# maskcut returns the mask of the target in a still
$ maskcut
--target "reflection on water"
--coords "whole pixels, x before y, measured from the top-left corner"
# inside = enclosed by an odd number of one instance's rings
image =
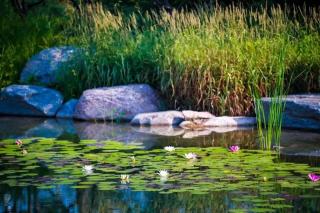
[[[213,192],[203,195],[198,195],[185,192],[181,193],[163,194],[157,192],[133,191],[128,187],[124,187],[120,190],[106,191],[99,190],[96,185],[86,189],[76,189],[68,185],[56,185],[51,189],[40,189],[33,186],[10,187],[6,185],[0,185],[0,212],[177,212],[181,213],[188,212],[227,212],[231,209],[251,209],[253,205],[251,201],[237,202],[233,199],[246,195],[244,191],[225,191]],[[257,142],[258,140],[256,131],[250,128],[238,130],[231,128],[217,128],[198,132],[186,131],[179,128],[165,127],[132,127],[128,124],[76,122],[69,120],[34,118],[0,117],[0,139],[9,138],[53,137],[77,142],[81,139],[94,139],[98,141],[111,140],[120,141],[127,144],[135,144],[142,145],[147,149],[161,148],[167,145],[172,145],[181,147],[196,146],[204,147],[217,146],[227,147],[232,144],[239,144],[243,148],[258,148]],[[308,163],[319,167],[320,133],[293,131],[283,131],[281,143],[282,160],[293,162]],[[320,206],[319,191],[301,189],[296,187],[283,190],[279,187],[275,187],[274,191],[279,192],[282,199],[294,207],[293,209],[285,209],[281,212],[318,212]],[[257,193],[251,190],[252,194]],[[263,195],[255,194],[262,197]]]
[[[256,129],[249,128],[237,129],[233,127],[225,128],[213,128],[208,130],[198,131],[188,131],[180,128],[166,127],[133,127],[128,124],[109,123],[77,122],[72,120],[58,119],[29,118],[27,117],[0,117],[0,138],[19,138],[42,137],[68,139],[66,140],[78,141],[81,139],[94,139],[98,141],[109,140],[114,140],[123,142],[129,144],[141,144],[147,149],[162,147],[166,145],[183,146],[181,147],[192,146],[198,146],[202,147],[215,146],[222,146],[226,147],[232,144],[238,144],[242,147],[251,149],[258,148],[258,141]],[[311,156],[320,157],[320,133],[304,132],[292,130],[285,130],[282,135],[281,144],[282,148],[280,152],[287,155],[300,156]]]
[[[66,185],[60,185],[53,189],[37,189],[32,187],[8,188],[1,186],[0,191],[0,212],[111,212],[115,213],[132,212],[165,212],[176,213],[199,212],[217,212],[221,213],[238,208],[249,209],[251,206],[250,202],[237,203],[232,201],[232,199],[240,196],[242,192],[215,192],[205,195],[194,195],[186,193],[166,194],[162,194],[151,192],[137,192],[126,189],[118,191],[100,191],[95,187],[87,189],[74,189]],[[288,196],[284,195],[283,197],[294,205],[296,209],[285,209],[280,212],[303,212],[316,213],[320,208],[320,202],[313,199],[304,199],[298,196]]]

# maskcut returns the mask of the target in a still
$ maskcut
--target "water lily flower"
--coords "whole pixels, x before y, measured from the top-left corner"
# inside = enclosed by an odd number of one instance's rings
[[[169,152],[175,151],[175,147],[173,146],[165,146],[164,149]]]
[[[27,150],[25,149],[24,149],[20,152],[24,155],[28,154]]]
[[[93,171],[93,166],[91,165],[85,165],[82,170],[84,173],[88,175],[93,173],[93,172],[92,169]]]
[[[314,173],[309,173],[311,174],[308,174],[309,179],[313,182],[316,182],[320,180],[320,175],[318,175]]]
[[[236,145],[233,145],[229,147],[229,151],[234,153],[239,151],[240,149],[240,147]]]
[[[133,163],[137,162],[136,161],[135,156],[131,156],[130,158],[131,158]]]
[[[18,139],[17,141],[16,139],[16,142],[17,146],[21,147],[23,143],[22,141]]]
[[[129,177],[131,176],[124,174],[120,176],[121,180],[121,183],[124,184],[131,182],[129,181]]]
[[[190,159],[194,160],[197,159],[197,155],[194,153],[188,153],[184,155],[186,159],[192,160]]]
[[[159,172],[157,173],[160,177],[167,178],[169,176],[169,172],[166,170],[159,170]]]

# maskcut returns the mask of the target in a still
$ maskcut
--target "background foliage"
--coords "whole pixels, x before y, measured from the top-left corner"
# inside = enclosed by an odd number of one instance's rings
[[[208,110],[216,114],[243,115],[253,113],[250,87],[254,85],[261,95],[268,95],[269,89],[273,87],[279,68],[283,66],[276,57],[283,47],[286,53],[284,64],[287,81],[293,76],[290,92],[320,92],[320,39],[319,8],[274,6],[268,1],[267,8],[264,1],[241,1],[245,6],[228,5],[229,1],[219,1],[219,6],[214,2],[206,1],[196,2],[209,4],[209,6],[195,6],[193,1],[168,1],[172,7],[161,9],[161,4],[155,4],[151,1],[98,1],[102,3],[81,7],[79,11],[68,1],[49,1],[31,9],[26,16],[21,18],[9,4],[9,0],[0,2],[1,13],[0,20],[1,33],[0,60],[0,88],[18,81],[19,75],[25,63],[31,56],[44,48],[68,44],[82,48],[75,61],[64,68],[72,71],[61,77],[61,81],[56,87],[62,91],[67,98],[80,96],[82,91],[87,88],[132,83],[149,83],[160,91],[167,99],[172,108],[183,109]],[[77,2],[83,6],[83,2]]]

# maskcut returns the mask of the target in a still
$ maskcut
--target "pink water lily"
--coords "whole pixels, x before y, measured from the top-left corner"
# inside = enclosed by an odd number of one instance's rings
[[[320,180],[320,175],[318,175],[314,173],[309,173],[311,174],[308,174],[309,179],[313,182],[316,182]]]
[[[233,145],[229,147],[229,151],[232,152],[238,152],[240,149],[240,147],[236,145]]]
[[[16,143],[20,148],[22,146],[23,142],[22,141],[18,139],[17,141],[16,139]]]

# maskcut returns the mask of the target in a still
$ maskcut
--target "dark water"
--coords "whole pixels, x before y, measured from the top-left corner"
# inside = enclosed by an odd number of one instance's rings
[[[51,189],[39,189],[33,186],[13,187],[6,185],[0,185],[0,212],[180,212],[228,212],[233,209],[246,209],[246,212],[263,212],[263,208],[255,209],[250,201],[236,202],[233,199],[243,195],[244,191],[213,192],[203,195],[188,193],[161,194],[157,192],[133,191],[128,187],[122,189],[110,191],[101,191],[95,186],[85,189],[76,189],[68,185],[58,185]],[[128,124],[75,122],[68,120],[10,117],[0,117],[0,139],[40,137],[57,138],[75,142],[85,139],[94,139],[98,141],[113,140],[120,141],[126,144],[142,145],[146,149],[150,150],[170,145],[178,147],[205,147],[218,146],[227,147],[233,144],[239,144],[242,148],[255,149],[259,148],[256,130],[251,128],[237,130],[233,128],[217,128],[200,132],[187,132],[181,129],[164,127],[158,128],[144,128],[132,127]],[[297,163],[306,163],[319,168],[320,144],[320,133],[287,130],[283,132],[281,143],[281,161]],[[275,187],[274,191],[280,194],[285,202],[294,208],[274,209],[275,212],[320,212],[320,191],[296,188],[286,189]],[[256,192],[244,192],[252,195]]]

